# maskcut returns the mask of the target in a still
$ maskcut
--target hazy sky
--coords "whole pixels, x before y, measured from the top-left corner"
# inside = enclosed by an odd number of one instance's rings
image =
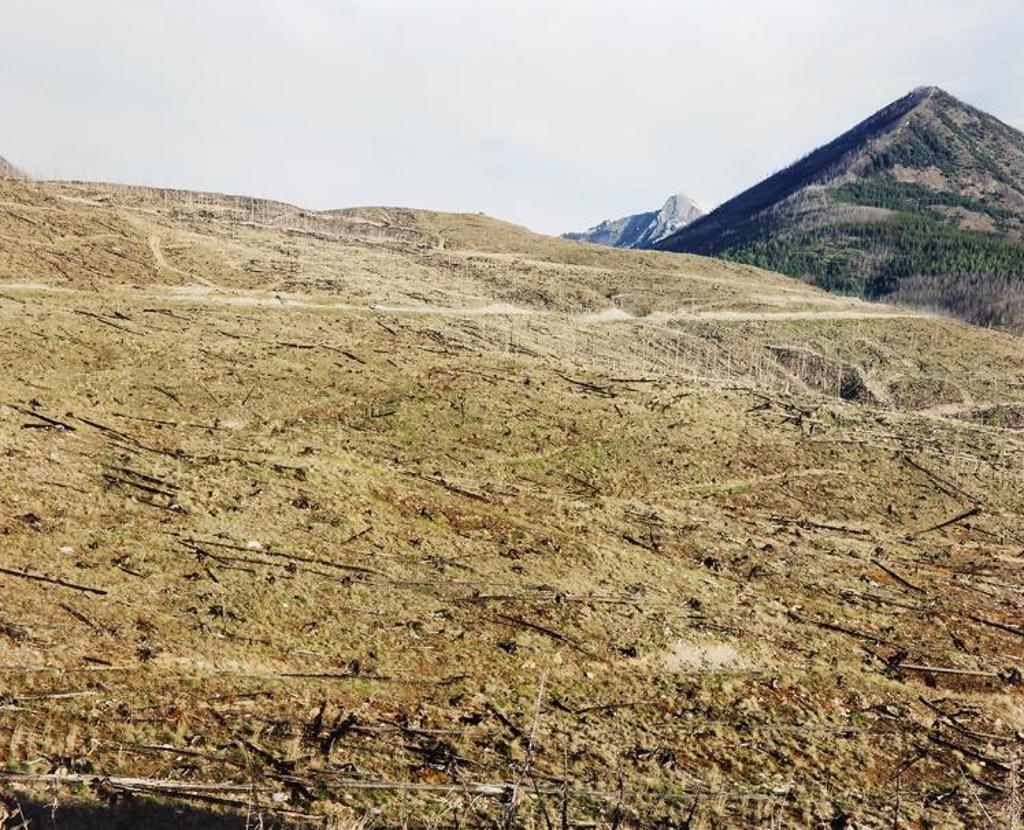
[[[718,203],[793,160],[917,85],[934,84],[1024,129],[1024,1],[1011,0],[403,0],[3,0],[0,13],[5,39],[0,56],[0,155],[40,176],[90,178],[271,196],[313,208],[385,204],[484,212],[548,232],[582,229],[604,218],[654,208],[678,190],[709,204]]]

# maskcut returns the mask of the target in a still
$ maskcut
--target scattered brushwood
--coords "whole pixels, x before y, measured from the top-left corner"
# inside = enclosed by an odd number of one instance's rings
[[[21,190],[0,180],[0,233],[13,241],[0,295],[0,549],[0,730],[10,777],[0,782],[35,817],[75,829],[71,803],[96,824],[172,819],[321,826],[327,819],[482,827],[985,826],[985,813],[1002,818],[1014,792],[1021,637],[1022,441],[1010,415],[1024,402],[1024,368],[1017,344],[937,318],[903,317],[732,264],[582,248],[474,216],[448,217],[390,208],[314,214],[256,200],[76,184]]]

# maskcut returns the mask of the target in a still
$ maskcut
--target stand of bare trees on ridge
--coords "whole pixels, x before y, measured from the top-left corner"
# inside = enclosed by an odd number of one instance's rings
[[[982,326],[1003,328],[1018,334],[1024,334],[1024,273],[1019,277],[995,277],[985,274],[909,277],[901,282],[888,299],[905,305],[957,316]]]
[[[63,181],[58,183],[38,182],[43,193],[54,183],[71,190],[80,187],[88,191],[89,197],[102,202],[105,197],[115,198],[124,205],[159,206],[168,210],[171,217],[201,221],[217,221],[296,230],[310,233],[382,241],[386,236],[392,239],[403,234],[401,225],[387,219],[389,212],[387,208],[349,209],[322,211],[304,210],[289,204],[262,198],[185,190],[105,183]],[[416,233],[409,227],[409,239]],[[371,218],[379,213],[383,219]]]

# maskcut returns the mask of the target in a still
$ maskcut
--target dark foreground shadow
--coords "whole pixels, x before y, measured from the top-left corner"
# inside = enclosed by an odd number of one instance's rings
[[[88,801],[62,803],[54,810],[52,803],[9,792],[4,794],[9,799],[16,798],[30,830],[91,830],[95,828],[105,830],[244,830],[248,827],[263,829],[309,827],[322,825],[287,823],[268,815],[247,817],[243,814],[223,812],[185,803],[166,803],[140,798],[112,805]],[[14,815],[0,821],[0,830],[21,830],[24,823],[21,817]]]

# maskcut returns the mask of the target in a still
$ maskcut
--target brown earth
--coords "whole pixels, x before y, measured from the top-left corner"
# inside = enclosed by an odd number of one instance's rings
[[[588,827],[978,827],[1010,821],[1024,721],[1021,692],[1024,469],[1016,416],[1024,401],[1024,361],[1018,338],[838,297],[753,268],[696,257],[607,250],[540,236],[488,218],[383,208],[317,213],[241,198],[95,185],[37,185],[0,181],[0,618],[0,745],[5,753],[4,793],[41,827],[158,826]]]

